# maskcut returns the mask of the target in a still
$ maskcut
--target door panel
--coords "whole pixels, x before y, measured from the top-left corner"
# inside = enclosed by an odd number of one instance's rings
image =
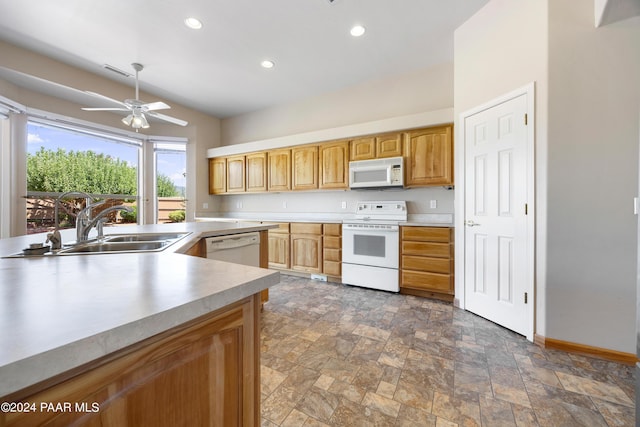
[[[527,224],[525,212],[527,185],[528,149],[527,132],[524,118],[526,111],[526,95],[522,95],[465,118],[465,161],[467,168],[465,191],[465,308],[475,313],[521,334],[527,334],[528,316],[525,300],[528,276],[527,269]]]

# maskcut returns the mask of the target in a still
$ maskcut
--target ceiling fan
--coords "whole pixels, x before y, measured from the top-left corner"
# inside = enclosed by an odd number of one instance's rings
[[[155,118],[185,127],[189,122],[157,112],[157,110],[170,109],[171,107],[163,102],[159,102],[145,103],[139,99],[139,86],[138,73],[144,69],[143,65],[138,63],[131,64],[135,71],[135,99],[127,99],[122,102],[95,92],[85,91],[87,93],[119,105],[121,107],[85,107],[81,110],[92,111],[119,111],[130,112],[122,121],[123,123],[133,128],[137,131],[141,128],[145,129],[150,127],[146,116]]]

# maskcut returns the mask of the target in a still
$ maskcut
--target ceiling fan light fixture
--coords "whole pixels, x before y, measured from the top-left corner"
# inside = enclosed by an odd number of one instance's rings
[[[123,118],[122,119],[121,121],[127,126],[132,126],[133,118],[134,120],[133,114],[129,114],[129,115]]]
[[[184,20],[185,25],[190,28],[196,30],[201,29],[203,25],[201,21],[196,18],[192,17],[189,17]]]

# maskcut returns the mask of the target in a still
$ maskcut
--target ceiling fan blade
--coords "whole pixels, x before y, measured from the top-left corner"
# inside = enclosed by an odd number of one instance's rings
[[[151,111],[165,109],[170,109],[171,107],[165,103],[163,102],[158,101],[158,102],[147,103],[142,105],[143,110],[147,111]]]
[[[128,105],[122,102],[106,96],[98,93],[89,91],[84,92],[88,94],[102,99],[110,101],[110,102],[118,104],[128,109]]]
[[[188,122],[183,120],[152,111],[148,111],[150,112],[144,113],[152,117],[160,119],[174,124],[182,126],[187,126]]]
[[[89,111],[131,111],[127,108],[120,108],[116,107],[112,108],[92,107],[83,107],[82,110]]]

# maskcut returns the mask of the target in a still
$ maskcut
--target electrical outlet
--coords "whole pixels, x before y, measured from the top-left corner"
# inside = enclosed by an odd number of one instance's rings
[[[205,202],[205,203],[202,204],[202,208],[204,209],[208,209],[209,208],[209,204]]]
[[[346,201],[342,201],[341,203],[341,207],[342,209],[346,209],[347,207],[347,203]]]
[[[287,207],[287,202],[285,201],[283,201],[282,206],[285,210]]]
[[[242,207],[242,202],[240,201],[239,200],[236,204],[236,208],[239,209],[243,208]]]
[[[430,208],[433,209],[437,208],[437,200],[430,200]]]

